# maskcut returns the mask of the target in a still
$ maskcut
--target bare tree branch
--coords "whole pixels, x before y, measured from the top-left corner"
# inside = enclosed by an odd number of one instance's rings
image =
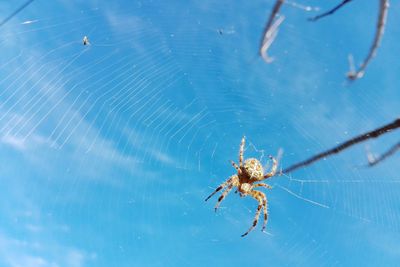
[[[350,70],[347,74],[348,79],[351,80],[355,80],[363,77],[365,70],[367,66],[375,55],[379,46],[384,33],[385,26],[387,17],[387,14],[389,6],[389,0],[380,0],[379,17],[378,16],[377,28],[375,36],[372,44],[368,54],[364,61],[356,71],[351,69]]]
[[[352,1],[353,0],[343,0],[342,2],[330,10],[326,12],[316,16],[308,19],[309,21],[313,21],[314,22],[322,18],[333,14],[342,7],[348,3]]]
[[[375,56],[384,33],[389,5],[389,0],[380,0],[379,9],[379,13],[375,36],[368,54],[357,70],[354,66],[351,54],[349,57],[350,69],[346,75],[348,79],[353,81],[363,77],[365,70],[370,62]],[[283,16],[278,16],[278,13],[285,0],[276,0],[264,30],[259,49],[259,53],[266,63],[271,63],[274,59],[268,56],[268,50],[275,39],[277,35],[279,26],[283,22],[284,18]],[[342,0],[342,2],[330,10],[324,13],[308,19],[312,21],[315,21],[334,13],[345,5],[353,0]],[[274,17],[278,17],[277,21]]]
[[[369,160],[368,166],[372,167],[373,166],[374,166],[391,156],[399,150],[400,150],[400,142],[399,142],[394,145],[388,150],[384,153],[378,157],[377,158],[373,157],[372,160],[369,156],[368,162]]]
[[[365,141],[372,138],[376,138],[383,134],[387,133],[395,129],[400,127],[400,117],[391,123],[383,126],[374,130],[355,137],[333,148],[313,156],[310,158],[301,162],[295,164],[283,170],[282,173],[288,173],[293,171],[299,168],[307,166],[317,161],[332,155],[340,152],[354,145]]]
[[[274,60],[270,57],[269,57],[267,53],[269,48],[273,42],[277,34],[279,26],[283,21],[285,17],[279,17],[275,22],[275,17],[276,17],[281,7],[281,6],[284,2],[284,0],[277,0],[274,5],[272,9],[271,13],[264,30],[260,44],[259,52],[261,57],[263,58],[265,62],[270,63]]]
[[[4,19],[4,20],[0,22],[0,27],[4,25],[6,23],[16,15],[24,9],[35,0],[29,0],[27,1],[17,9],[10,15]]]

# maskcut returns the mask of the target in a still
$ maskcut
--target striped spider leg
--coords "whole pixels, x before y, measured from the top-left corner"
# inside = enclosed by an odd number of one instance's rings
[[[270,172],[264,175],[264,179],[266,179],[271,177],[275,175],[277,171],[278,166],[278,162],[275,158],[270,155],[269,158],[272,160],[273,164]]]
[[[238,177],[237,175],[233,175],[226,181],[217,187],[213,193],[208,196],[205,200],[206,201],[208,200],[214,195],[221,190],[226,187],[226,188],[218,199],[218,201],[215,207],[215,210],[216,212],[219,206],[222,201],[232,189],[233,187],[238,185]]]
[[[241,235],[243,237],[247,235],[248,233],[254,229],[258,222],[261,211],[261,208],[263,208],[264,212],[264,221],[262,231],[266,230],[265,229],[268,217],[267,210],[267,199],[264,193],[255,190],[251,190],[249,193],[250,196],[254,198],[259,202],[252,226],[248,229],[248,231]],[[264,186],[264,184],[259,184],[260,186]]]

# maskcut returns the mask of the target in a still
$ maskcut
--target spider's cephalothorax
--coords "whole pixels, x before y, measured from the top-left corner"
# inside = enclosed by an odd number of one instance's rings
[[[245,137],[243,137],[241,143],[239,153],[239,167],[235,162],[231,161],[233,167],[237,170],[237,174],[233,175],[225,182],[220,185],[211,195],[207,197],[206,201],[219,191],[226,187],[225,190],[219,198],[215,208],[217,210],[221,202],[232,189],[235,186],[240,194],[240,196],[245,196],[249,195],[257,200],[259,203],[253,224],[246,233],[241,236],[247,235],[257,224],[262,207],[264,212],[264,222],[262,230],[265,229],[267,221],[267,200],[265,194],[259,191],[253,189],[257,187],[264,187],[271,189],[272,187],[264,183],[253,184],[255,183],[271,177],[276,174],[278,163],[271,155],[270,158],[274,163],[270,172],[264,175],[263,167],[259,161],[254,158],[250,158],[243,162],[243,154],[245,142]]]

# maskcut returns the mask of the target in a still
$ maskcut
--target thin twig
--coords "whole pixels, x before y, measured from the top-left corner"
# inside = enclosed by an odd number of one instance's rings
[[[322,18],[333,14],[342,7],[348,3],[352,1],[353,0],[343,0],[342,2],[330,10],[326,12],[316,16],[308,19],[309,21],[313,21],[314,22]]]
[[[263,32],[262,38],[260,44],[259,52],[261,57],[268,63],[272,62],[272,58],[268,56],[267,52],[270,46],[274,40],[277,34],[279,25],[281,24],[284,19],[284,17],[279,17],[278,20],[274,21],[281,7],[281,6],[284,2],[284,0],[277,0],[275,3]]]
[[[295,164],[289,167],[281,172],[285,174],[293,171],[301,167],[307,166],[317,161],[327,157],[331,155],[336,154],[356,144],[372,138],[376,138],[383,134],[387,133],[395,129],[400,127],[400,117],[391,123],[374,130],[355,137],[333,148],[318,154],[304,161]]]
[[[368,160],[368,166],[372,167],[386,159],[392,155],[398,151],[396,150],[400,150],[400,142],[394,145],[388,150],[384,153],[379,156],[379,157],[371,159],[370,157]]]
[[[0,27],[4,25],[6,23],[16,15],[24,9],[35,0],[29,0],[27,1],[17,9],[10,15],[4,19],[4,20],[0,22]]]
[[[378,16],[377,28],[375,36],[372,44],[368,54],[363,63],[362,63],[357,71],[351,70],[347,73],[347,76],[349,80],[355,80],[363,77],[366,68],[369,63],[376,54],[377,50],[379,46],[384,33],[384,32],[387,16],[389,5],[389,0],[380,0],[379,17]]]
[[[316,11],[316,12],[320,10],[320,8],[318,7],[309,6],[300,4],[298,3],[285,0],[285,2],[286,4],[291,6],[302,10],[307,12]]]

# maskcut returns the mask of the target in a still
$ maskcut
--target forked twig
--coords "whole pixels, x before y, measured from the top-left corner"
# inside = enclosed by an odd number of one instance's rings
[[[342,7],[348,3],[352,1],[353,0],[343,0],[342,2],[330,10],[326,12],[316,16],[308,19],[309,21],[313,21],[314,22],[322,18],[333,14]]]
[[[355,137],[333,148],[318,154],[308,159],[301,162],[295,164],[289,167],[281,172],[285,174],[293,171],[301,167],[307,166],[317,161],[327,157],[331,155],[336,154],[354,145],[365,141],[372,138],[376,138],[383,134],[387,133],[395,129],[400,127],[400,117],[391,123],[383,126],[374,130]]]
[[[269,48],[273,42],[278,32],[279,25],[283,22],[284,18],[283,16],[279,16],[277,20],[275,22],[275,17],[277,16],[282,4],[284,3],[284,0],[277,0],[274,5],[266,25],[264,30],[260,44],[259,52],[261,57],[263,58],[265,62],[270,63],[273,61],[273,58],[269,57],[267,52]]]
[[[357,70],[352,70],[350,67],[350,71],[347,74],[347,78],[350,80],[355,80],[363,77],[365,70],[367,66],[375,55],[379,46],[384,33],[384,32],[387,16],[389,5],[389,0],[380,0],[379,17],[378,16],[377,28],[375,36],[372,44],[368,54],[364,61]]]
[[[368,166],[370,166],[371,167],[376,165],[386,159],[392,155],[398,151],[396,150],[400,150],[400,142],[398,142],[389,149],[384,153],[382,154],[378,157],[377,158],[373,157],[368,157]]]

